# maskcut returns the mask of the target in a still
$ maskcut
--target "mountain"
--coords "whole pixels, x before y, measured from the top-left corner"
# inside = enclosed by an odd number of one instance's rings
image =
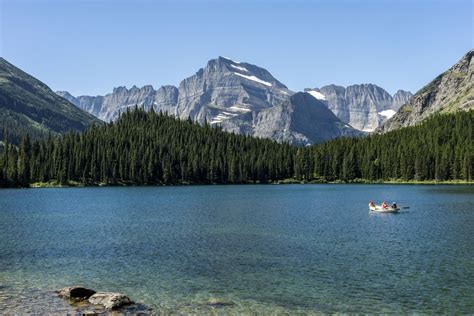
[[[413,95],[411,92],[402,90],[398,90],[393,96],[393,100],[392,107],[393,110],[398,111],[402,105],[403,105],[410,100],[410,99]]]
[[[82,131],[95,123],[100,123],[100,121],[92,115],[79,109],[71,103],[57,95],[45,84],[14,66],[3,58],[0,58],[0,127],[1,125],[0,136],[2,140],[4,131],[8,131],[10,142],[18,143],[21,135],[28,133],[33,138],[40,138],[45,136],[49,133],[56,134],[61,134],[71,130]]]
[[[385,132],[397,129],[403,127],[415,125],[436,113],[446,113],[455,112],[461,110],[466,111],[474,108],[474,80],[473,75],[474,65],[472,61],[474,50],[470,50],[453,66],[448,70],[437,77],[413,96],[410,101],[401,107],[399,112],[378,129],[379,132]]]
[[[288,88],[272,76],[267,70],[251,64],[236,62],[223,57],[209,61],[206,67],[200,70],[193,76],[182,81],[179,87],[179,96],[177,110],[180,117],[184,118],[190,116],[201,122],[204,118],[211,122],[221,123],[247,112],[268,108],[279,103],[288,98],[291,93]]]
[[[360,130],[368,132],[372,132],[385,121],[393,115],[406,102],[411,98],[412,94],[409,92],[401,90],[397,91],[393,97],[385,89],[373,84],[360,84],[345,87],[334,85],[323,86],[322,88],[308,89],[305,91],[313,91],[319,94],[318,98],[323,101],[336,116],[353,127]]]
[[[274,139],[278,141],[285,141],[293,144],[304,145],[323,142],[337,137],[346,136],[354,137],[363,135],[363,133],[353,128],[339,119],[319,100],[312,94],[303,92],[298,92],[282,103],[276,106],[260,111],[257,116],[254,136]]]
[[[344,135],[361,135],[356,131],[349,131],[353,128],[337,120],[327,112],[322,115],[321,109],[310,111],[305,119],[298,118],[302,108],[307,108],[307,105],[295,104],[289,99],[294,93],[274,77],[266,69],[244,62],[238,62],[222,56],[208,62],[206,66],[181,82],[178,88],[171,86],[164,86],[157,90],[150,86],[139,88],[134,86],[130,89],[123,87],[115,88],[112,93],[104,96],[83,96],[75,97],[64,91],[56,92],[81,108],[106,121],[113,121],[125,110],[136,105],[147,110],[163,111],[183,119],[190,118],[194,121],[201,123],[207,122],[212,125],[219,125],[226,131],[253,136],[270,137],[280,141],[288,141],[299,144],[307,144]],[[288,131],[280,131],[276,129],[285,125]],[[329,123],[323,121],[320,117],[330,117]],[[284,116],[279,117],[276,112]],[[333,124],[328,128],[328,124]]]
[[[137,106],[142,107],[148,110],[152,108],[166,112],[174,113],[178,99],[178,89],[173,86],[164,86],[155,91],[151,85],[147,85],[140,88],[134,86],[129,89],[123,86],[114,88],[112,93],[104,96],[84,96],[74,97],[69,92],[63,91],[57,91],[56,93],[82,109],[105,121],[112,121],[116,119],[120,113],[124,112],[128,108]]]
[[[221,123],[237,116],[253,111],[270,107],[286,99],[292,92],[284,85],[272,76],[267,70],[251,64],[236,62],[224,57],[219,57],[208,62],[205,68],[200,69],[197,73],[190,77],[185,79],[179,84],[179,88],[172,86],[164,86],[155,91],[150,85],[139,88],[135,86],[129,89],[125,87],[114,88],[113,92],[104,96],[83,96],[75,97],[64,91],[56,92],[76,105],[103,120],[108,121],[115,120],[119,114],[128,108],[137,105],[146,109],[153,109],[157,111],[164,111],[182,118],[190,117],[194,120],[202,123],[206,120],[212,124]]]

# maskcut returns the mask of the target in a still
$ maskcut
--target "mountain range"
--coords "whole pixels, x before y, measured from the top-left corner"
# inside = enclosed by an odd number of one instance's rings
[[[142,107],[147,110],[163,111],[183,119],[189,118],[202,124],[206,122],[212,125],[219,125],[226,131],[258,137],[269,137],[278,141],[301,145],[313,144],[341,136],[360,136],[364,134],[337,118],[323,102],[310,93],[302,92],[296,94],[274,77],[266,69],[247,63],[234,61],[223,56],[209,61],[205,67],[199,70],[192,76],[183,80],[178,87],[164,86],[156,90],[151,86],[126,88],[122,87],[115,88],[112,93],[104,96],[83,96],[75,97],[63,90],[56,93],[83,109],[106,121],[115,120],[121,113],[134,106]],[[308,107],[311,103],[315,108]]]
[[[83,96],[75,97],[65,91],[54,92],[42,82],[22,71],[1,57],[0,62],[0,113],[1,133],[7,131],[11,140],[16,143],[26,131],[34,138],[40,138],[50,134],[62,134],[70,130],[81,131],[94,124],[117,119],[127,109],[138,106],[147,110],[163,111],[180,118],[222,127],[226,131],[301,145],[318,143],[341,136],[362,136],[372,131],[383,132],[419,123],[434,113],[473,109],[472,68],[472,49],[455,65],[412,96],[410,92],[399,90],[393,96],[383,89],[373,84],[362,84],[345,87],[330,85],[298,92],[292,91],[265,69],[248,63],[239,62],[223,57],[210,60],[206,66],[181,82],[178,87],[167,85],[156,90],[150,85],[139,88],[135,86],[129,89],[122,87],[114,88],[113,92],[104,96]]]
[[[411,97],[411,93],[401,90],[393,96],[380,87],[370,84],[354,85],[346,88],[333,85],[304,91],[313,99],[309,103],[318,104],[318,109],[307,108],[308,97],[297,96],[291,97],[296,94],[274,77],[266,69],[244,62],[238,62],[224,57],[220,57],[209,61],[205,67],[199,70],[192,76],[181,81],[179,87],[163,86],[156,90],[150,85],[139,88],[135,86],[129,89],[125,87],[114,88],[112,93],[102,96],[81,96],[75,97],[66,91],[56,92],[79,107],[105,121],[112,121],[129,108],[136,106],[166,112],[184,119],[188,118],[201,123],[207,122],[213,125],[219,125],[227,131],[259,137],[270,137],[279,141],[287,141],[293,144],[305,145],[323,141],[341,136],[359,136],[378,127]],[[304,107],[307,111],[304,116],[298,116]]]

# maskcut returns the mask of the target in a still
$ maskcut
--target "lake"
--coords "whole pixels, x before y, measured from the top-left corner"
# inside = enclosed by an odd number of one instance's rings
[[[55,189],[0,189],[0,313],[55,312],[72,312],[71,307],[51,292],[58,288],[78,284],[98,290],[121,292],[157,311],[191,313],[219,312],[304,313],[360,312],[397,313],[417,312],[430,313],[474,313],[474,186],[412,185],[342,185],[253,185],[154,187],[61,188]],[[398,214],[370,214],[367,205],[369,198],[379,203],[382,199],[411,207]],[[231,301],[233,305],[215,308],[205,304],[211,297]]]

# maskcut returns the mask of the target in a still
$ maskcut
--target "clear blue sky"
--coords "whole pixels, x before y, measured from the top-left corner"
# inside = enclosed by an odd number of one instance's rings
[[[241,1],[181,0],[175,1],[49,0],[0,0],[0,55],[46,83],[54,90],[67,90],[75,95],[86,94],[92,95],[109,93],[113,87],[151,84],[156,88],[165,84],[179,85],[179,81],[193,74],[209,60],[220,55],[265,67],[277,78],[295,91],[332,83],[343,85],[359,83],[375,83],[393,93],[399,88],[414,92],[457,61],[463,54],[473,47],[473,0],[419,1],[414,0],[394,1],[383,0],[337,1],[290,1]]]

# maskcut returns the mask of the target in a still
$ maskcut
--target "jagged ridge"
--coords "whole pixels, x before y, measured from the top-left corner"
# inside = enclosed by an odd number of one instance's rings
[[[406,102],[411,98],[412,93],[402,90],[398,90],[392,97],[385,89],[373,84],[358,84],[345,87],[334,85],[329,85],[307,91],[318,91],[321,95],[321,99],[336,116],[343,121],[360,130],[368,132],[372,132],[390,117]]]
[[[192,76],[181,81],[179,88],[168,86],[155,90],[149,85],[142,88],[133,87],[129,89],[123,87],[115,88],[112,94],[94,97],[84,96],[75,98],[66,92],[57,92],[73,103],[107,121],[114,120],[122,112],[131,106],[137,105],[148,110],[152,108],[156,111],[162,111],[184,119],[189,117],[194,121],[201,123],[207,122],[213,125],[219,125],[227,131],[261,137],[269,137],[274,139],[303,145],[337,137],[343,135],[361,135],[357,131],[347,132],[353,129],[333,116],[326,122],[322,120],[319,112],[308,110],[305,119],[296,119],[296,114],[302,113],[299,105],[294,112],[295,104],[289,101],[294,93],[263,68],[244,62],[237,62],[225,57],[219,57],[208,62],[206,66],[198,71]],[[290,112],[284,111],[290,104],[292,108]],[[282,132],[284,126],[288,128],[286,132]],[[322,117],[329,117],[330,111]]]
[[[455,112],[461,110],[466,111],[474,108],[473,70],[474,66],[472,62],[472,58],[474,54],[474,50],[471,50],[463,56],[459,62],[458,62],[448,70],[440,75],[419,91],[404,105],[399,109],[401,110],[376,131],[381,132],[385,132],[408,126],[412,126],[421,122],[436,113],[446,113]]]

